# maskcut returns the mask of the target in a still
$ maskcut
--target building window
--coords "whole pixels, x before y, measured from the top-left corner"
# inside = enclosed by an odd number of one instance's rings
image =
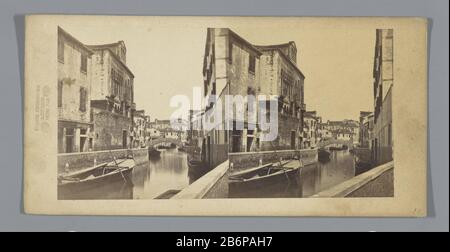
[[[64,63],[64,43],[62,39],[58,39],[58,61],[61,61],[59,62]]]
[[[271,109],[271,100],[267,100],[266,103],[266,116],[265,120],[266,122],[268,117],[270,121]]]
[[[86,104],[87,92],[86,88],[82,87],[80,87],[80,103],[79,110],[82,112],[86,112]]]
[[[81,64],[80,68],[81,72],[86,73],[87,73],[87,56],[83,54],[81,54]]]
[[[254,56],[250,54],[249,57],[249,64],[248,71],[253,74],[255,73],[255,70],[256,60],[255,56]]]
[[[62,107],[62,103],[63,89],[63,81],[59,81],[58,84],[58,107]]]
[[[228,48],[228,60],[231,65],[233,59],[233,57],[232,59],[233,51],[233,44],[230,40]]]

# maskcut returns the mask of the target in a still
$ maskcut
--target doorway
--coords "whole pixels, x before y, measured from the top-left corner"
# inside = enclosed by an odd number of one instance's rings
[[[125,130],[123,130],[122,137],[122,146],[125,150],[127,147],[127,131]]]
[[[296,146],[295,145],[296,142],[295,131],[291,131],[291,149],[295,149]]]
[[[74,151],[73,148],[74,140],[73,142],[74,134],[74,129],[72,128],[68,128],[66,129],[65,140],[65,152],[68,153],[72,153]]]

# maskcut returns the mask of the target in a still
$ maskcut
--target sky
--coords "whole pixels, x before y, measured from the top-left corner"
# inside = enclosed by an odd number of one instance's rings
[[[325,120],[359,119],[359,111],[373,111],[372,78],[376,24],[364,19],[353,20],[343,19],[334,20],[307,18],[303,19],[293,18],[248,18],[244,20],[237,18],[222,18],[152,17],[148,18],[130,17],[126,19],[115,17],[103,17],[105,18],[68,19],[61,22],[60,26],[69,33],[85,44],[96,44],[111,43],[124,40],[127,50],[127,65],[135,75],[134,84],[135,103],[138,109],[144,109],[151,119],[168,119],[175,109],[169,106],[170,98],[175,95],[184,94],[192,98],[192,87],[203,85],[202,67],[207,27],[228,27],[251,43],[259,45],[277,44],[295,41],[297,48],[297,65],[305,76],[305,101],[307,111],[315,110]]]

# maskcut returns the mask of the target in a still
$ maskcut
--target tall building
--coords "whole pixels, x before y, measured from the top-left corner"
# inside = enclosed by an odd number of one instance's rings
[[[321,135],[320,126],[322,122],[321,121],[321,117],[317,116],[317,112],[315,111],[306,111],[304,114],[303,119],[304,117],[303,126],[304,137],[303,140],[303,147],[306,148],[315,148],[320,140],[321,140]]]
[[[260,94],[275,95],[279,97],[278,130],[278,140],[271,142],[262,142],[261,150],[282,149],[301,149],[303,140],[303,117],[306,107],[304,103],[304,81],[305,77],[297,65],[297,50],[295,42],[291,41],[285,44],[262,46],[256,46],[262,52],[261,59]]]
[[[146,143],[147,137],[146,139],[147,134],[146,130],[147,130],[149,120],[149,116],[145,115],[145,110],[136,110],[133,115],[133,128],[131,136],[132,136],[133,140],[132,146],[135,148],[138,148],[145,145]]]
[[[373,73],[374,83],[373,87],[374,101],[374,125],[373,154],[376,164],[382,164],[392,160],[393,158],[392,119],[392,89],[394,80],[393,69],[393,29],[376,29],[376,38],[374,64]]]
[[[371,148],[371,144],[373,131],[373,113],[368,111],[360,111],[360,120],[359,141],[359,146],[363,148]]]
[[[228,28],[208,28],[207,35],[203,68],[204,84],[204,95],[206,99],[215,96],[222,103],[222,121],[218,122],[212,130],[205,131],[203,141],[204,157],[209,166],[214,166],[227,159],[229,152],[247,152],[263,150],[286,149],[297,149],[301,147],[303,112],[305,108],[303,97],[303,86],[304,76],[296,64],[297,56],[297,50],[294,42],[279,45],[261,46],[255,46]],[[249,108],[247,103],[245,108],[233,107],[233,112],[244,114],[242,118],[236,118],[232,121],[226,121],[225,112],[225,95],[240,95],[244,97],[248,95],[275,95],[279,97],[278,106],[278,136],[274,141],[268,142],[260,141],[259,125],[255,125],[255,120],[249,120],[246,112]],[[211,109],[219,104],[214,102],[207,105],[204,109],[206,116]],[[243,124],[243,128],[235,127]]]
[[[92,123],[90,113],[91,73],[92,75],[91,62],[93,51],[61,28],[58,26],[58,44],[57,53],[58,67],[57,71],[58,79],[58,97],[57,101],[58,111],[58,153],[82,152],[88,151],[93,148]]]
[[[134,75],[126,64],[126,48],[123,40],[116,43],[100,45],[88,45],[87,47],[94,52],[92,59],[92,78],[91,101],[92,114],[94,125],[94,149],[98,150],[128,148],[132,147],[133,137],[131,133],[133,129],[133,113],[135,109],[134,96]]]

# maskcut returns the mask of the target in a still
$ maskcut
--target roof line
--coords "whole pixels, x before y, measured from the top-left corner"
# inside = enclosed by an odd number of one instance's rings
[[[112,54],[114,59],[118,61],[133,78],[134,78],[134,74],[132,72],[122,60],[109,48],[107,47],[101,48],[92,48],[93,51],[106,50],[107,50]],[[89,47],[92,47],[90,44]]]
[[[299,68],[296,63],[292,62],[292,61],[288,56],[284,54],[280,48],[277,48],[273,50],[277,50],[280,54],[280,56],[281,54],[283,58],[284,57],[286,61],[288,61],[291,65],[292,66],[299,72],[297,73],[300,73],[305,80],[306,77],[305,76]]]
[[[246,40],[236,33],[229,28],[227,28],[229,32],[232,36],[236,38],[248,46],[258,54],[258,56],[262,55],[262,52],[255,47],[256,46]]]
[[[85,50],[91,55],[95,53],[88,47],[83,43],[81,42],[69,33],[59,26],[58,27],[58,32],[60,32],[65,36],[72,40],[72,41],[76,43]]]

